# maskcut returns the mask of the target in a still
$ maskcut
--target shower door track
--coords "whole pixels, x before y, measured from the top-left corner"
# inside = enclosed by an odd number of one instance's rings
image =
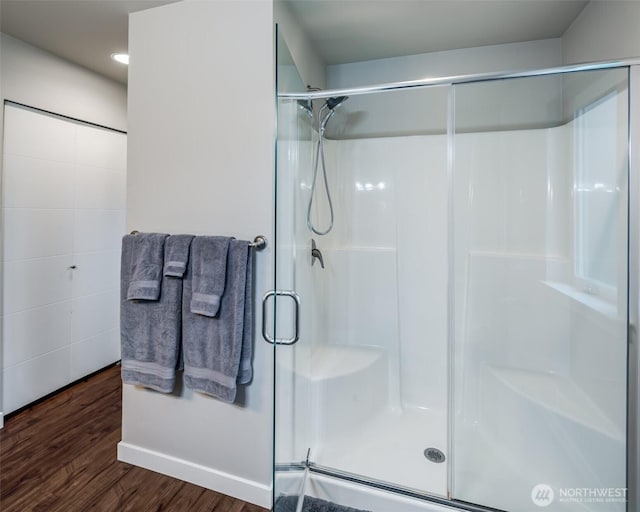
[[[400,495],[405,497],[417,499],[458,510],[469,512],[508,512],[502,510],[489,507],[484,507],[453,499],[449,499],[413,489],[395,485],[375,479],[368,478],[355,474],[338,470],[311,462],[307,465],[304,461],[299,463],[277,464],[275,468],[278,472],[303,471],[308,467],[310,473],[326,476]]]
[[[276,95],[279,99],[302,100],[324,99],[336,96],[353,96],[407,89],[435,87],[444,87],[458,84],[493,81],[516,78],[522,78],[561,74],[568,74],[576,72],[601,70],[636,66],[640,64],[640,58],[633,58],[629,59],[620,59],[563,66],[534,70],[526,70],[495,72],[435,77],[406,81],[385,83],[373,85],[334,89],[321,90],[310,92],[280,92]]]

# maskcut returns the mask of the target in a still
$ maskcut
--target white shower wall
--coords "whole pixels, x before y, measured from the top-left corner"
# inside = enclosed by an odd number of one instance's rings
[[[447,195],[446,136],[438,135],[329,141],[326,147],[331,190],[333,191],[336,221],[334,231],[318,243],[323,247],[328,270],[335,273],[330,282],[326,339],[331,343],[382,347],[387,354],[389,362],[389,397],[393,406],[403,405],[444,410],[447,402],[447,337],[447,280],[446,276],[447,248]]]
[[[619,430],[624,430],[624,413],[618,408],[624,404],[625,377],[623,373],[626,345],[605,341],[625,339],[619,331],[619,319],[625,316],[626,302],[586,293],[575,283],[575,195],[580,194],[573,157],[576,127],[573,121],[562,126],[549,129],[456,135],[455,170],[457,183],[467,184],[456,188],[458,194],[455,198],[457,217],[469,219],[468,230],[456,229],[455,268],[466,275],[458,281],[455,291],[456,309],[456,335],[464,350],[471,346],[476,354],[458,353],[458,364],[470,389],[477,388],[477,377],[474,372],[482,363],[563,375],[579,385],[608,417],[615,421]],[[624,155],[613,155],[622,171],[627,163]],[[602,230],[616,230],[615,216]]]
[[[565,342],[568,338],[567,318],[553,306],[553,291],[540,285],[546,278],[547,269],[568,264],[570,238],[567,232],[572,171],[568,168],[566,130],[561,128],[461,134],[456,136],[455,161],[456,195],[454,199],[457,219],[466,219],[467,227],[455,226],[455,267],[458,275],[454,292],[455,306],[455,334],[458,341],[455,363],[458,373],[464,375],[464,384],[457,386],[456,404],[467,420],[477,419],[479,370],[483,362],[518,368],[537,368],[547,371],[566,372],[568,368],[568,352]],[[549,305],[545,315],[537,305],[545,303]],[[541,315],[537,320],[528,316],[532,310]]]
[[[455,134],[455,194],[453,198],[457,219],[467,218],[467,229],[454,225],[454,267],[458,275],[455,288],[455,372],[464,376],[456,380],[456,421],[470,425],[479,423],[491,431],[497,427],[490,417],[493,412],[485,368],[513,368],[538,375],[555,375],[557,385],[580,402],[583,411],[571,419],[596,435],[610,428],[613,438],[622,440],[624,392],[624,347],[605,342],[618,337],[617,316],[603,301],[590,301],[572,285],[573,257],[574,121],[561,126],[541,129]],[[314,270],[314,283],[324,282],[326,296],[313,328],[316,343],[379,347],[388,355],[388,380],[385,407],[405,409],[412,407],[446,411],[448,368],[448,211],[447,144],[446,135],[418,136],[326,141],[327,164],[335,211],[335,228],[328,236],[315,238],[325,257],[326,270]],[[428,427],[448,437],[445,413]],[[511,423],[515,440],[519,425]],[[509,386],[521,378],[510,375]],[[543,391],[540,400],[553,399]],[[533,386],[544,388],[543,380]]]
[[[331,140],[326,143],[327,163],[336,216],[335,229],[327,236],[316,239],[325,257],[328,270],[316,272],[317,279],[328,283],[325,317],[316,325],[326,343],[382,347],[389,356],[389,384],[391,404],[445,410],[447,406],[448,352],[448,211],[447,140],[445,135],[417,136],[343,140]],[[479,257],[474,254],[493,251],[496,257],[488,260],[499,262],[504,252],[543,256],[547,251],[547,244],[555,244],[558,257],[567,256],[567,233],[555,210],[566,213],[568,197],[559,190],[568,187],[568,174],[557,170],[567,166],[562,128],[456,135],[455,173],[463,177],[470,167],[483,169],[469,189],[459,189],[456,204],[465,205],[471,195],[485,202],[473,205],[475,215],[482,217],[506,214],[495,183],[506,183],[500,173],[510,172],[506,178],[520,182],[514,186],[530,191],[529,202],[524,202],[514,218],[514,233],[483,233],[471,226],[468,237],[456,240],[456,257],[473,261]],[[548,204],[536,204],[541,184],[547,187],[547,178],[555,183],[555,201],[547,216]],[[480,283],[465,283],[455,293],[456,300],[464,302],[471,293],[483,293]],[[541,264],[534,256],[525,261],[523,272],[530,273]],[[563,332],[555,325],[540,326],[546,332]],[[557,343],[541,334],[529,333],[556,347]],[[544,361],[568,360],[553,352]],[[505,165],[496,168],[495,154],[501,154]],[[479,272],[491,286],[491,273]],[[496,237],[505,239],[501,245],[491,245]],[[456,319],[460,329],[466,323],[463,317]],[[481,194],[478,188],[488,188],[489,194]],[[516,326],[518,321],[515,316],[511,321]]]
[[[455,350],[454,497],[507,510],[522,504],[535,485],[543,481],[555,487],[618,487],[624,484],[626,357],[626,270],[620,269],[617,296],[591,291],[575,277],[580,246],[576,241],[581,212],[578,203],[582,194],[596,199],[607,215],[590,223],[599,241],[606,232],[624,237],[626,202],[626,157],[623,149],[603,138],[591,142],[589,160],[604,161],[611,179],[580,181],[580,119],[548,129],[456,134],[454,179],[455,285]],[[511,481],[508,491],[498,495],[484,492],[494,481]],[[618,138],[625,141],[625,115],[619,117]],[[589,246],[586,254],[606,254],[606,246]],[[624,255],[624,240],[613,247]],[[619,502],[605,510],[622,510]],[[523,471],[519,460],[531,461]],[[521,510],[536,510],[536,505],[529,504]],[[616,128],[605,124],[610,134]]]

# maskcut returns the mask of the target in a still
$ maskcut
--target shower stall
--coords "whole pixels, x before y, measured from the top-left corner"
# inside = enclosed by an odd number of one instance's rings
[[[305,91],[285,48],[279,48],[275,290],[264,297],[264,334],[275,346],[275,510],[302,511],[301,495],[373,512],[472,510],[599,512],[637,512],[637,351],[634,326],[637,319],[637,184],[630,155],[638,71],[631,63],[619,62],[515,74],[453,77],[332,91]],[[317,130],[330,109],[331,120]]]

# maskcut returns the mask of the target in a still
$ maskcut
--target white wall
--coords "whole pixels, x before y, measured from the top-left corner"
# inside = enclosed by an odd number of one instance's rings
[[[124,85],[85,69],[0,32],[0,101],[9,100],[56,113],[125,131],[127,127],[127,114],[126,105],[127,91]],[[4,117],[4,109],[0,107],[0,153],[2,153]]]
[[[133,14],[130,19],[129,126],[127,224],[129,230],[231,235],[248,240],[261,233],[273,244],[274,99],[273,18],[271,1],[226,1],[209,2],[185,1]],[[256,334],[254,342],[254,379],[242,392],[238,404],[230,405],[183,388],[170,396],[126,385],[123,394],[123,437],[119,447],[119,458],[265,506],[270,506],[272,443],[272,348]],[[273,245],[255,255],[255,332],[260,333],[260,298],[272,285]]]
[[[274,14],[280,35],[283,37],[291,53],[291,55],[305,86],[308,85],[319,88],[324,88],[326,84],[325,68],[325,64],[317,53],[298,23],[285,2],[280,0],[274,1]]]
[[[537,41],[488,46],[473,48],[419,54],[402,57],[389,58],[346,64],[332,65],[327,67],[327,84],[329,88],[348,87],[381,83],[466,74],[521,70],[555,66],[561,64],[562,54],[560,38]]]
[[[604,1],[594,0],[589,3],[562,37],[563,53],[563,62],[567,64],[623,58],[629,58],[640,57],[640,31],[638,27],[640,23],[640,2],[634,1]]]
[[[127,105],[126,86],[107,78],[4,34],[0,34],[0,69],[2,98],[52,112],[124,131],[127,129]]]

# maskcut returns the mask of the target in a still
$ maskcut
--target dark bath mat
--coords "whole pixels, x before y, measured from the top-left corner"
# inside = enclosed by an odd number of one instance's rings
[[[343,506],[330,502],[316,498],[305,496],[302,511],[305,512],[371,512],[367,511]],[[281,496],[276,501],[274,509],[274,512],[296,512],[296,507],[298,499],[298,496]]]
[[[281,496],[276,499],[274,507],[272,512],[295,512],[298,500],[298,496]]]

